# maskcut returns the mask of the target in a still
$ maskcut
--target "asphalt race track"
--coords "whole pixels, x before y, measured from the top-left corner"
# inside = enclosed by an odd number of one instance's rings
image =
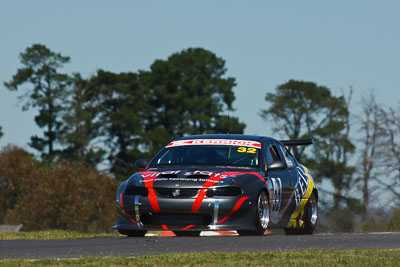
[[[124,237],[118,238],[102,238],[59,240],[0,240],[0,259],[9,258],[24,258],[29,259],[52,258],[76,258],[94,256],[136,256],[152,254],[178,253],[185,252],[203,252],[207,251],[218,252],[255,252],[278,251],[300,250],[309,249],[332,250],[363,249],[389,249],[400,248],[400,233],[380,233],[364,234],[348,234],[301,236],[267,235],[261,236],[250,236],[246,237],[232,236],[192,237],[155,237],[133,238]]]

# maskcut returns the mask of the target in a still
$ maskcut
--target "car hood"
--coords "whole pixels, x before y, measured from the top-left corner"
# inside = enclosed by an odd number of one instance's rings
[[[149,187],[175,187],[184,188],[207,188],[213,186],[230,186],[235,183],[235,181],[244,175],[260,175],[253,169],[244,169],[220,168],[210,169],[184,168],[174,169],[150,169],[136,173],[130,178],[135,180],[135,183]]]

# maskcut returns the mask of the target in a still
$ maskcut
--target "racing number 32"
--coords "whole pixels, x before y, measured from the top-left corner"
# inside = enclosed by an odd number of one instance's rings
[[[256,153],[256,148],[248,147],[239,147],[237,151],[237,152],[244,153]]]

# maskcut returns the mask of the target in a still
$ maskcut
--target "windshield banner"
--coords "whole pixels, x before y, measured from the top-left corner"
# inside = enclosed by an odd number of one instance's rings
[[[243,140],[223,139],[195,139],[193,140],[184,140],[174,141],[168,144],[167,147],[179,146],[192,145],[222,145],[241,146],[248,147],[261,148],[261,143],[255,141]]]

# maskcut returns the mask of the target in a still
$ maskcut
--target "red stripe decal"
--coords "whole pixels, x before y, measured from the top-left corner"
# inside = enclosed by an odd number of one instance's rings
[[[123,196],[121,192],[120,195],[120,202],[121,208],[125,215],[134,223],[136,223],[136,221],[132,219],[130,215],[125,211],[123,203]]]
[[[224,178],[220,177],[215,177],[213,174],[203,185],[203,189],[201,189],[192,207],[192,208],[191,212],[196,213],[199,211],[200,207],[205,196],[208,188],[210,187]]]
[[[207,191],[207,189],[201,189],[192,207],[192,208],[191,212],[195,213],[199,211],[201,204],[204,198]]]
[[[196,225],[189,225],[183,228],[182,229],[182,230],[186,230],[191,228],[195,226]]]
[[[168,231],[168,229],[166,225],[162,225],[162,228],[167,231]]]
[[[154,211],[154,212],[159,213],[160,211],[160,210],[157,200],[155,192],[153,188],[151,187],[152,188],[148,188],[149,192],[148,197],[151,205]]]
[[[141,173],[144,178],[145,187],[148,188],[148,198],[152,207],[152,208],[156,213],[160,212],[160,208],[158,204],[157,198],[153,187],[154,180],[158,175],[160,173],[156,172],[144,171],[145,172],[141,172]]]
[[[240,198],[233,208],[229,213],[229,214],[222,219],[215,224],[218,224],[226,220],[234,213],[238,210],[245,200],[249,198],[250,197],[243,197],[241,198]]]
[[[268,187],[268,183],[267,182],[259,173],[255,172],[249,172],[249,174],[252,174],[256,176],[265,183],[267,184],[267,188]]]
[[[124,194],[120,193],[120,204],[123,211],[124,211],[123,199],[123,195]]]

